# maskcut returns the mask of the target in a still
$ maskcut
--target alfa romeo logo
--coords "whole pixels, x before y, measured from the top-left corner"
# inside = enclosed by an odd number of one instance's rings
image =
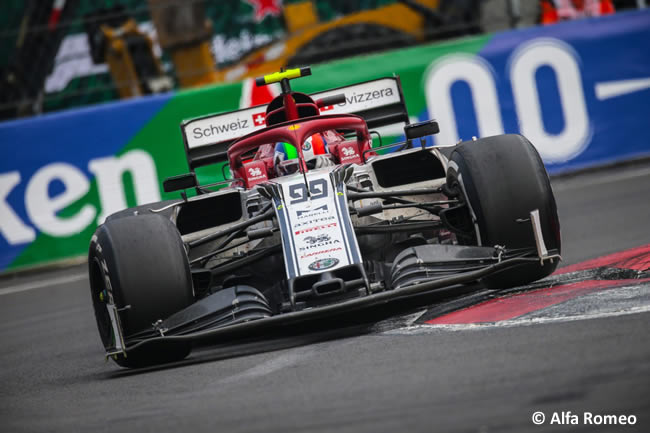
[[[323,258],[325,259],[320,259],[310,264],[308,267],[310,270],[315,271],[323,270],[331,268],[335,266],[339,263],[339,260],[335,258]]]

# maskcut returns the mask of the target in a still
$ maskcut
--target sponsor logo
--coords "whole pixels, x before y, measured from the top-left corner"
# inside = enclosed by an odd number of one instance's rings
[[[341,162],[353,161],[357,161],[359,157],[358,153],[357,152],[354,148],[349,146],[344,146],[346,147],[341,147],[341,152],[340,159],[341,157]]]
[[[325,242],[331,241],[331,237],[330,236],[326,234],[321,234],[323,235],[315,236],[308,236],[304,239],[308,244],[312,245]]]
[[[310,270],[314,271],[323,270],[331,268],[335,266],[339,263],[339,260],[335,258],[323,258],[325,259],[320,259],[312,263],[308,266]]]
[[[261,23],[267,15],[269,16],[276,17],[281,16],[282,12],[282,0],[244,0],[253,7],[253,17],[257,23]]]
[[[336,219],[336,217],[332,216],[325,216],[323,217],[310,219],[303,222],[299,222],[295,224],[294,225],[294,229],[295,229],[307,226],[311,226],[316,224],[320,224],[324,223],[328,221],[331,221]]]
[[[294,131],[300,129],[301,125],[302,124],[293,124],[295,125],[290,125],[288,128],[288,130]]]
[[[325,250],[307,253],[302,255],[299,259],[304,259],[310,257],[317,256],[330,253],[338,252],[344,250],[340,247],[335,247],[337,248],[332,248]]]
[[[394,92],[392,87],[388,87],[383,89],[365,92],[359,93],[355,92],[348,96],[346,93],[346,101],[337,105],[341,106],[345,106],[347,104],[356,104],[361,103],[393,96]]]
[[[45,83],[45,93],[61,92],[75,78],[109,72],[107,63],[95,64],[91,61],[90,49],[86,33],[73,33],[67,35],[60,44],[56,56],[56,65],[48,76]],[[227,37],[223,34],[215,34],[210,42],[211,50],[219,64],[237,61],[247,52],[272,42],[273,38],[271,34],[257,33],[252,33],[244,29],[237,34]],[[148,21],[138,23],[138,29],[154,38],[154,53],[158,56],[160,49],[157,43],[156,31],[152,22]],[[239,13],[236,19],[243,19]],[[265,58],[269,60],[268,51]]]
[[[240,119],[238,118],[229,123],[221,124],[211,124],[206,127],[196,127],[192,129],[193,139],[200,139],[206,137],[218,136],[224,134],[231,132],[248,129],[250,127],[247,119]]]
[[[317,231],[329,228],[336,227],[338,223],[334,222],[332,223],[326,224],[295,231],[295,235],[298,235],[315,231]]]
[[[29,178],[23,179],[18,169],[0,174],[0,240],[11,246],[33,242],[40,231],[52,237],[64,237],[75,236],[91,225],[103,223],[106,217],[128,206],[126,199],[129,188],[124,181],[125,173],[129,174],[137,188],[129,190],[135,195],[136,204],[157,202],[161,200],[155,162],[150,154],[140,149],[134,149],[119,156],[91,159],[86,167],[78,167],[69,163],[55,162],[41,167]],[[98,199],[88,203],[81,200],[89,190],[91,180],[87,176],[87,171],[92,174],[97,187]],[[24,194],[21,206],[15,208],[9,197],[19,192],[18,185],[21,185]],[[58,195],[50,197],[49,186],[56,182],[63,189]],[[76,210],[63,217],[60,213],[61,209]],[[61,248],[61,253],[56,258],[66,255]],[[25,213],[29,220],[23,220]],[[75,203],[83,206],[72,207]]]
[[[341,242],[340,240],[329,240],[322,242],[316,243],[302,247],[299,247],[299,251],[302,252],[315,249],[316,248],[322,248],[326,246],[329,246],[333,245],[342,243]]]
[[[253,177],[257,177],[262,176],[262,172],[260,168],[256,167],[254,168],[249,168],[248,171],[249,175]]]
[[[297,210],[296,214],[297,214],[298,219],[299,218],[306,216],[312,216],[313,213],[320,212],[327,212],[328,210],[328,205],[326,204],[313,209],[303,210]]]
[[[302,147],[303,151],[307,151],[311,150],[312,146],[310,141],[305,141]]]

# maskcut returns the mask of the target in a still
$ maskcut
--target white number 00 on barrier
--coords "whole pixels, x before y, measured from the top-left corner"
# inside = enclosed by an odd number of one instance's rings
[[[508,61],[508,71],[520,132],[531,140],[546,162],[561,162],[571,159],[583,151],[591,135],[577,53],[568,45],[556,39],[542,38],[524,44],[512,53]],[[464,119],[456,119],[451,93],[451,86],[458,81],[466,82],[471,92],[479,135],[487,136],[505,133],[495,81],[495,74],[489,63],[479,56],[463,54],[452,54],[434,61],[428,69],[425,78],[425,94],[430,117],[438,120],[443,127],[436,139],[437,143],[447,145],[455,143],[459,140],[458,125]],[[555,74],[560,102],[558,109],[563,114],[564,126],[562,131],[552,135],[545,129],[535,74],[543,66],[551,68]]]

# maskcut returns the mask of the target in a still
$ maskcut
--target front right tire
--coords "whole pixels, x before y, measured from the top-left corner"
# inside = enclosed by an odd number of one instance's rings
[[[501,245],[508,249],[535,248],[536,244],[529,219],[531,210],[539,209],[543,237],[548,249],[561,250],[560,226],[555,200],[544,164],[534,146],[524,136],[512,134],[489,137],[460,143],[451,154],[447,176],[447,187],[459,191],[468,208],[474,227],[472,243],[485,246]],[[504,288],[523,285],[550,275],[557,268],[558,260],[541,265],[537,263],[526,264],[494,274],[484,279],[484,284],[491,288]]]

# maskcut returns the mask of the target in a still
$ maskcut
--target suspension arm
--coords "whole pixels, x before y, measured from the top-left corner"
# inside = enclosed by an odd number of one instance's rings
[[[274,210],[270,208],[272,203],[269,203],[262,211],[260,215],[254,217],[240,223],[235,224],[232,226],[227,228],[195,240],[188,243],[188,247],[192,248],[207,243],[219,238],[241,230],[262,221],[272,218],[275,214]]]

